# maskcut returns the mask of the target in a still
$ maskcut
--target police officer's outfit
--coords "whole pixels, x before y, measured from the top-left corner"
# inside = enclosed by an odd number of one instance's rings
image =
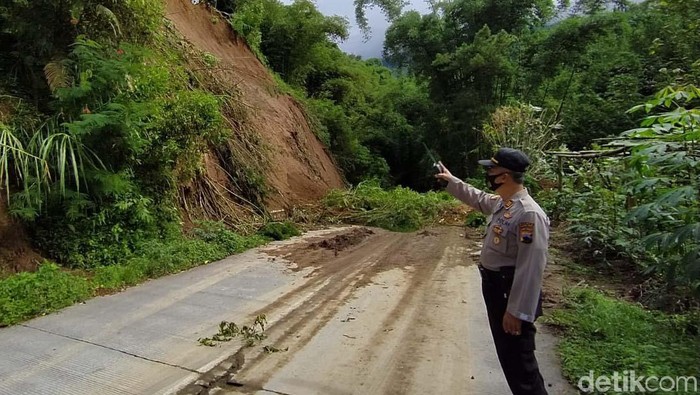
[[[482,277],[482,290],[487,310],[491,330],[500,363],[511,391],[516,395],[547,394],[534,352],[536,330],[533,324],[537,317],[541,316],[541,287],[547,252],[549,232],[549,219],[541,208],[524,189],[505,201],[498,195],[486,193],[453,177],[446,190],[463,202],[489,216],[487,232],[481,253],[479,269]],[[502,167],[515,172],[524,172],[530,163],[526,155],[518,150],[502,148],[490,160],[478,161],[481,165]],[[522,321],[520,335],[512,335],[505,332],[502,323],[506,311]]]

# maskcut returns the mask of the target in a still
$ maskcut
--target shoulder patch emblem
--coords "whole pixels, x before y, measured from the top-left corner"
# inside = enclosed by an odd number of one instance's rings
[[[520,242],[528,244],[532,243],[534,236],[534,223],[528,222],[521,222],[519,225],[519,238]]]

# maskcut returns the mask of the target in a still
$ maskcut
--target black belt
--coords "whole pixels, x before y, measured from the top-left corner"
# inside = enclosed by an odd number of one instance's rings
[[[487,269],[480,264],[478,265],[481,275],[490,280],[512,280],[514,276],[515,268],[514,266],[507,266],[501,267],[497,270]]]
[[[478,266],[480,271],[484,271],[494,273],[514,273],[515,269],[515,266],[504,266],[497,269],[489,269],[484,267],[483,265],[479,264]]]

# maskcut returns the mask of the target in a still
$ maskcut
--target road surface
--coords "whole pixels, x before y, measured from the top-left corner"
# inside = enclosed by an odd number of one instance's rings
[[[0,394],[273,394],[508,394],[488,329],[474,254],[479,251],[478,240],[464,238],[464,231],[456,227],[441,227],[413,233],[394,233],[376,229],[348,227],[311,232],[300,238],[279,242],[188,271],[149,282],[115,295],[100,297],[48,316],[0,330]],[[214,336],[221,320],[249,326],[261,313],[267,317],[266,339],[248,348],[238,339],[206,348],[197,339]],[[538,335],[538,357],[551,394],[576,393],[562,380],[554,350],[555,338],[541,331]],[[265,348],[283,351],[268,353]]]

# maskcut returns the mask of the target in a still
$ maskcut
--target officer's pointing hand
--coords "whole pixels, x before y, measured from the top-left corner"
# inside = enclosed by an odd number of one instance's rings
[[[506,311],[503,318],[503,327],[504,331],[508,334],[515,335],[520,335],[521,329],[521,320],[512,315]]]
[[[446,181],[450,181],[453,177],[451,173],[442,163],[443,162],[438,162],[439,170],[440,168],[440,173],[436,174],[435,177]]]

